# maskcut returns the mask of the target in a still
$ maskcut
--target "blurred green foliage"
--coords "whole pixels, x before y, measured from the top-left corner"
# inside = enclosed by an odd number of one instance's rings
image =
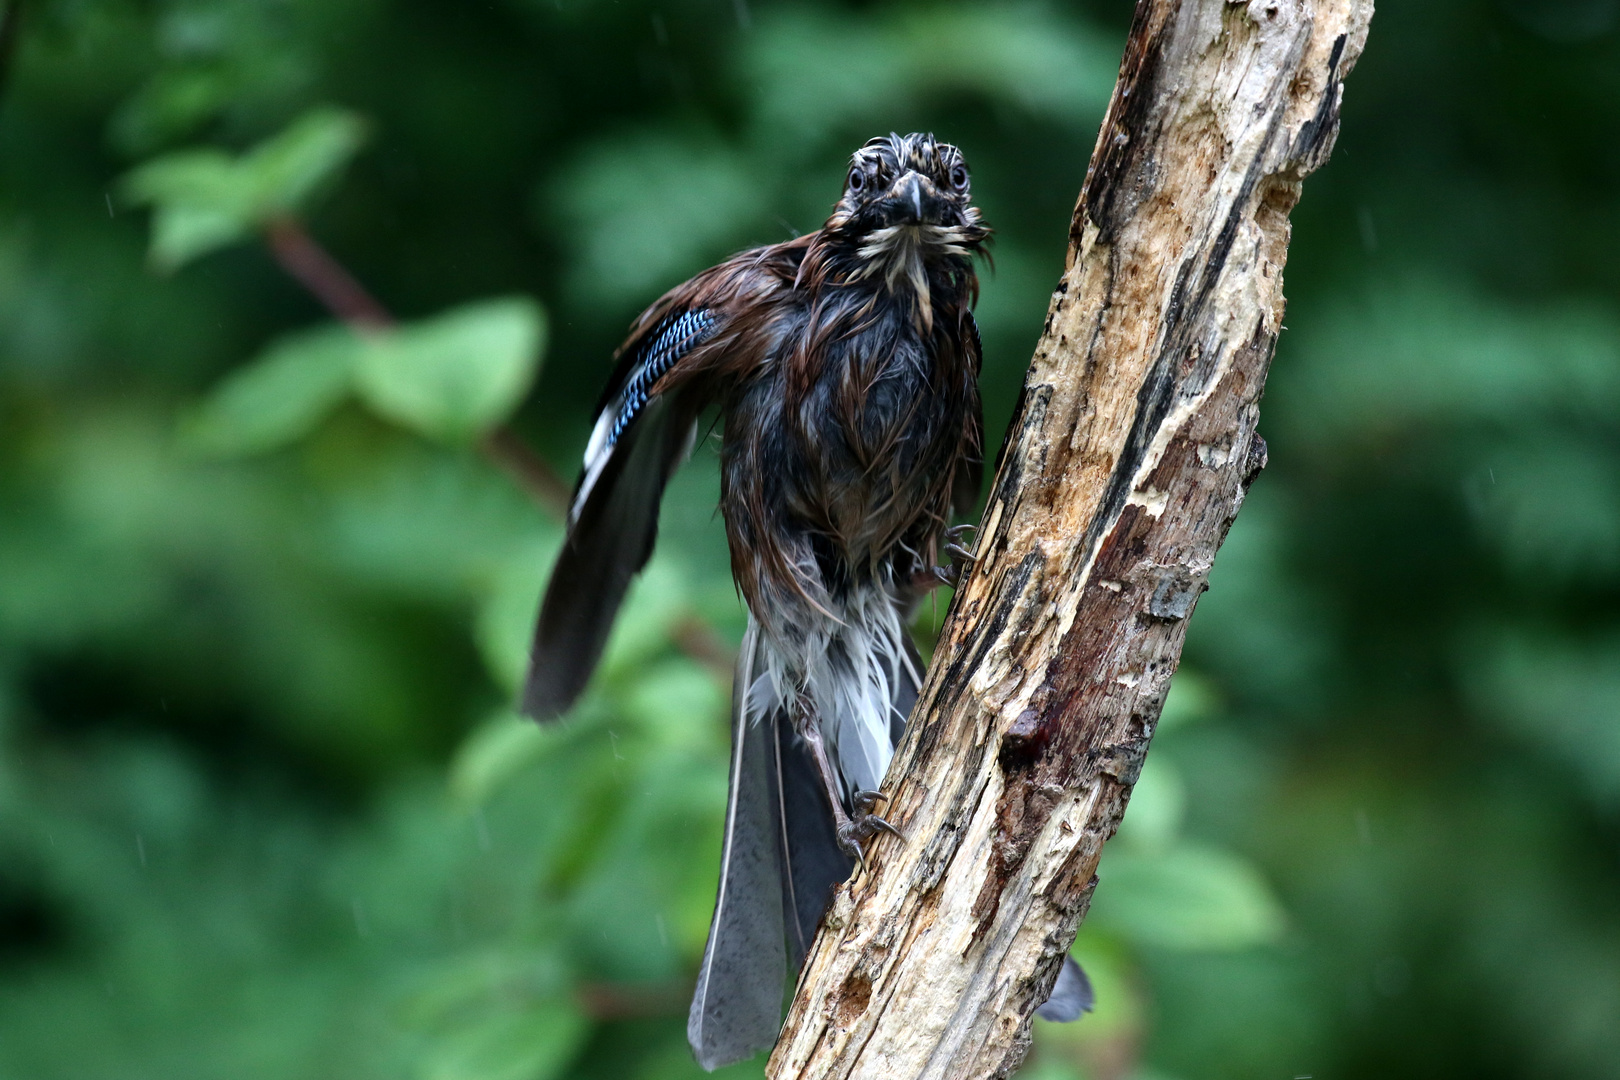
[[[628,320],[661,290],[732,250],[817,226],[852,148],[874,133],[928,129],[964,146],[998,246],[981,305],[989,430],[1002,430],[1038,328],[1130,13],[1124,0],[891,4],[501,0],[479,6],[372,0],[32,0],[0,103],[0,1078],[671,1078],[696,1074],[684,1045],[684,1004],[712,902],[725,783],[725,685],[683,648],[696,621],[737,636],[711,453],[701,452],[671,488],[659,554],[631,598],[594,687],[570,721],[542,731],[508,710],[559,527],[476,449],[504,421],[571,475],[609,353]],[[1611,0],[1387,0],[1348,92],[1338,151],[1296,211],[1289,317],[1261,424],[1273,450],[1201,601],[1164,722],[1077,945],[1102,1002],[1080,1025],[1036,1027],[1035,1080],[1620,1077],[1620,182],[1620,5]],[[402,320],[388,331],[344,328],[276,267],[259,234],[296,215]]]
[[[216,149],[195,149],[161,155],[129,173],[122,186],[128,202],[154,206],[150,257],[155,267],[171,271],[191,260],[249,236],[278,217],[297,212],[361,147],[363,124],[351,114],[333,109],[316,109],[236,159]]]

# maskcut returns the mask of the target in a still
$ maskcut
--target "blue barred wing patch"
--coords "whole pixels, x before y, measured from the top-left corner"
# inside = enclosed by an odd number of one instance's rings
[[[609,451],[645,406],[650,390],[682,356],[711,334],[716,320],[707,310],[686,312],[665,322],[663,327],[646,347],[643,358],[611,409],[615,414],[605,447]]]
[[[575,513],[582,506],[618,442],[646,409],[652,397],[652,389],[688,352],[712,335],[718,320],[709,310],[694,310],[666,317],[637,350],[637,359],[625,384],[599,415],[585,454],[584,473],[574,501]]]

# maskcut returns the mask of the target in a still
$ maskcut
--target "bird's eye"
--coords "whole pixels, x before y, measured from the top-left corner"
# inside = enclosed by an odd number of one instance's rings
[[[969,183],[969,177],[968,172],[964,165],[958,164],[951,169],[949,178],[952,188],[957,191],[965,191]]]
[[[851,169],[847,182],[848,190],[852,193],[859,193],[863,188],[865,181],[865,177],[863,172],[858,166]]]

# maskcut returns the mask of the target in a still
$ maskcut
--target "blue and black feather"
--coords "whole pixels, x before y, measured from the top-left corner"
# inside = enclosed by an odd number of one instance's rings
[[[625,353],[604,397],[569,514],[568,533],[545,596],[537,626],[523,702],[524,712],[545,720],[560,715],[579,697],[599,659],[614,619],[633,577],[644,567],[653,549],[664,486],[691,446],[698,412],[691,403],[653,391],[678,364],[716,331],[718,318],[706,309],[669,313]]]
[[[646,405],[651,388],[687,353],[711,334],[716,324],[716,318],[707,310],[685,312],[665,319],[660,330],[640,353],[637,365],[631,377],[620,393],[617,412],[608,437],[608,449],[613,446]]]

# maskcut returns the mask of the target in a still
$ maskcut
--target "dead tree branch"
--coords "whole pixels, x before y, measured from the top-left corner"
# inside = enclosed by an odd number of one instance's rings
[[[1045,998],[1089,901],[1102,844],[1114,832],[1148,747],[1191,614],[1220,544],[1267,452],[1255,429],[1261,392],[1283,315],[1282,272],[1300,180],[1326,160],[1336,136],[1342,81],[1364,46],[1372,0],[1139,0],[1114,93],[1072,221],[1067,271],[1056,288],[981,526],[977,565],[954,602],[906,738],[890,770],[888,815],[908,838],[879,840],[870,873],[842,887],[831,904],[768,1071],[775,1080],[1005,1077],[1024,1057],[1032,1009]]]

